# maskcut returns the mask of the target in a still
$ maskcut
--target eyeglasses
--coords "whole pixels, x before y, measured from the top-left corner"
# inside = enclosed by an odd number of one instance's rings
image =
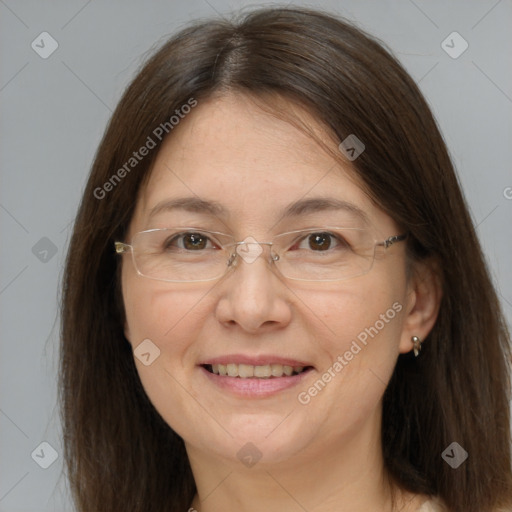
[[[368,273],[372,267],[378,250],[385,250],[395,243],[406,239],[407,234],[391,236],[382,242],[377,241],[368,229],[333,227],[328,226],[281,233],[270,242],[258,242],[251,236],[240,242],[228,234],[189,227],[178,227],[148,230],[137,233],[130,244],[115,241],[115,252],[120,254],[131,251],[134,267],[141,276],[157,280],[172,282],[201,282],[219,279],[236,266],[241,259],[250,264],[262,254],[264,244],[270,247],[270,261],[285,278],[304,281],[341,281]]]

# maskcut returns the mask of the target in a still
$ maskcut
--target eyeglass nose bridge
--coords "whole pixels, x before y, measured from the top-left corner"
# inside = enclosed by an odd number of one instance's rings
[[[227,265],[228,267],[235,266],[238,256],[247,263],[252,263],[263,253],[262,245],[268,245],[270,248],[270,258],[269,262],[277,262],[280,258],[278,254],[273,254],[272,251],[273,242],[259,242],[252,237],[248,237],[244,240],[229,245],[235,246],[235,249],[229,257]]]

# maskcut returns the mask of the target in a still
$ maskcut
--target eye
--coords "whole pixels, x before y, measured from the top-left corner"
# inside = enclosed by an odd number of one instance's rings
[[[342,238],[330,232],[316,232],[310,234],[303,238],[295,245],[290,249],[309,249],[320,252],[328,250],[335,247],[345,248],[349,248],[349,244]],[[305,242],[308,246],[304,247]]]
[[[186,233],[181,233],[173,236],[164,241],[163,248],[165,250],[171,250],[174,248],[183,249],[189,251],[200,251],[208,247],[208,243],[212,244],[212,242],[206,234],[198,232],[188,232]]]

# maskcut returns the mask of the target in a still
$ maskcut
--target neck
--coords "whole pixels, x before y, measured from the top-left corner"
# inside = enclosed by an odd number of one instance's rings
[[[310,512],[346,512],[391,511],[391,489],[383,464],[380,436],[380,421],[368,421],[360,430],[334,443],[320,440],[284,462],[268,463],[261,461],[249,468],[237,461],[222,459],[215,455],[205,453],[187,445],[187,449],[198,492],[191,506],[198,512],[229,511],[244,512],[259,510],[274,512],[288,510],[306,510]],[[412,505],[411,496],[406,499],[401,495],[402,506],[407,502]],[[409,506],[404,506],[401,511],[415,510]]]

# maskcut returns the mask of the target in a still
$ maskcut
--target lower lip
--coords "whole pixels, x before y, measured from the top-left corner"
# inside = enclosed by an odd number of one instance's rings
[[[291,376],[264,378],[244,378],[224,376],[212,373],[201,366],[199,368],[210,382],[222,389],[244,398],[263,398],[268,397],[298,385],[312,370],[312,368],[306,370],[299,374]]]

